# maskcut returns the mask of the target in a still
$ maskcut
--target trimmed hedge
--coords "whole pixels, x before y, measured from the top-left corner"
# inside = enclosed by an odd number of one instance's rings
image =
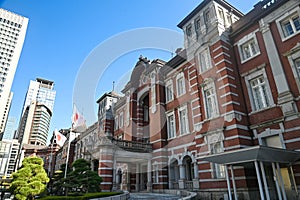
[[[71,196],[49,196],[41,198],[39,199],[42,200],[70,200],[68,199],[75,200],[88,200],[94,198],[98,198],[112,196],[118,195],[123,193],[121,192],[99,192],[97,193],[88,193],[81,196],[73,196],[74,194]]]

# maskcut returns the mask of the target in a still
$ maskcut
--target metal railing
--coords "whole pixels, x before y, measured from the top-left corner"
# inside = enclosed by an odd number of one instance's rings
[[[193,189],[193,181],[185,181],[184,184],[184,188],[187,189]]]

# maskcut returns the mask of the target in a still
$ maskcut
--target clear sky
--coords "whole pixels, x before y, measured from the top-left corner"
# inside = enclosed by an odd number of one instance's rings
[[[119,0],[16,0],[0,0],[1,7],[29,18],[29,24],[26,38],[22,53],[16,73],[12,89],[14,96],[9,116],[15,116],[19,120],[23,103],[30,80],[40,77],[54,81],[57,93],[51,125],[49,133],[56,129],[69,128],[71,124],[72,107],[74,102],[73,93],[78,74],[83,72],[79,70],[84,68],[86,60],[91,56],[91,52],[97,47],[103,48],[106,41],[110,41],[118,36],[123,36],[124,32],[151,27],[170,29],[181,34],[182,32],[176,25],[199,4],[202,0],[144,0],[140,1],[134,0],[123,1]],[[147,57],[151,60],[157,58],[167,60],[171,58],[171,52],[180,47],[175,41],[173,46],[169,44],[168,50],[150,49],[146,48],[131,51],[114,59],[101,76],[96,86],[90,86],[95,89],[93,97],[94,118],[88,117],[87,124],[91,125],[95,120],[97,109],[96,100],[104,93],[112,90],[112,82],[116,80],[116,86],[119,90],[123,82],[141,54]],[[228,2],[244,13],[248,12],[259,0],[249,0],[245,1],[235,0],[228,0]],[[112,48],[108,47],[99,57],[99,68],[101,64],[101,58],[109,57],[105,54],[111,54],[118,51],[116,45]],[[85,115],[87,108],[81,104],[77,108]],[[84,80],[85,87],[87,88],[90,80]],[[154,35],[149,35],[153,40]],[[122,48],[122,42],[119,47]]]

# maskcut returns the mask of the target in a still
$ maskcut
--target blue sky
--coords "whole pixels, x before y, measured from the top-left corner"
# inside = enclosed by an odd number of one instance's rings
[[[14,96],[11,109],[9,116],[14,116],[19,120],[24,99],[30,80],[35,80],[36,77],[46,78],[55,82],[55,88],[57,93],[51,125],[49,132],[50,134],[55,129],[66,128],[70,128],[73,102],[77,100],[73,98],[73,92],[78,74],[93,50],[112,38],[127,31],[149,27],[155,27],[169,29],[181,33],[181,31],[176,25],[202,1],[198,0],[146,0],[140,1],[134,0],[126,1],[108,0],[110,1],[97,0],[5,0],[0,0],[0,7],[30,18],[25,42],[15,77],[12,89]],[[121,88],[122,80],[126,79],[126,75],[135,64],[141,54],[147,57],[151,60],[157,58],[167,60],[171,58],[171,52],[180,46],[170,46],[168,51],[156,49],[139,49],[120,56],[112,61],[100,78],[93,95],[95,102],[103,93],[111,90],[113,81],[117,82],[116,88]],[[258,0],[249,0],[245,1],[235,0],[227,0],[233,5],[244,13],[248,12]],[[94,102],[94,117],[87,118],[87,124],[90,125],[95,121],[97,105]],[[87,109],[84,105],[79,105],[78,108],[84,115]],[[105,53],[99,56],[99,68],[101,65],[101,57],[106,57]],[[108,48],[107,55],[117,50]],[[85,80],[85,84],[89,85],[89,80]]]

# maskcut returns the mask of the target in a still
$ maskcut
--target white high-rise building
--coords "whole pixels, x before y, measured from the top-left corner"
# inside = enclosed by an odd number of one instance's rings
[[[5,177],[9,178],[14,171],[15,171],[15,167],[17,160],[17,156],[19,149],[19,145],[18,140],[8,140],[4,139],[3,141],[0,141],[0,177]]]
[[[11,92],[11,88],[16,70],[22,49],[25,38],[27,28],[28,24],[28,18],[22,16],[0,8],[0,141],[2,137],[5,128],[11,102],[12,95]]]
[[[53,111],[54,104],[56,93],[56,92],[54,89],[54,82],[52,81],[40,78],[37,78],[35,81],[31,80],[29,86],[24,103],[22,114],[23,114],[27,107],[28,106],[30,105],[32,101],[36,101],[42,104],[43,104],[49,108],[52,113]]]
[[[22,114],[19,125],[17,138],[21,144],[46,145],[50,123],[51,118],[53,110],[56,93],[54,89],[54,82],[45,79],[37,78],[36,81],[30,81],[29,87],[26,96],[24,103]]]

